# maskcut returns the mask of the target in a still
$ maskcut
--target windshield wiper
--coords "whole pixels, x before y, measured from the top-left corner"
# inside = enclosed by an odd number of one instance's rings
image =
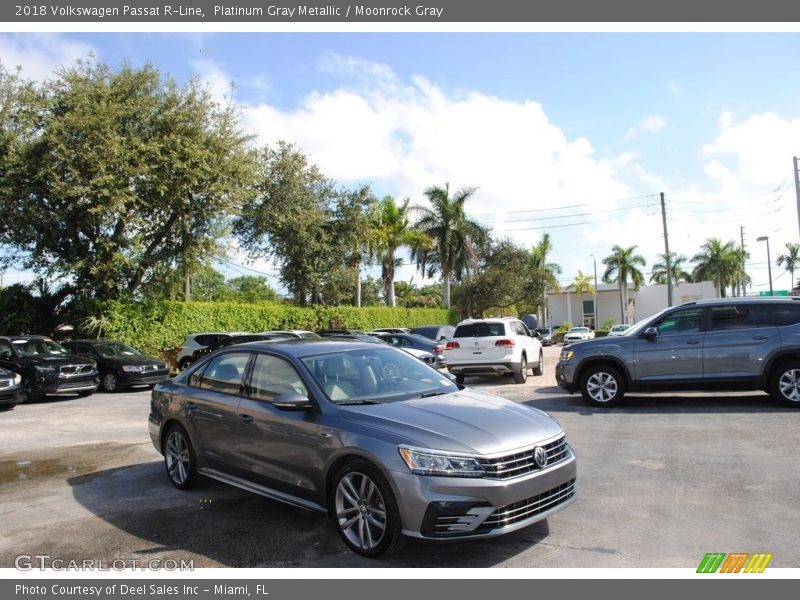
[[[429,392],[421,394],[418,398],[425,398],[448,394],[447,393],[449,392],[437,391],[432,391],[434,392]]]
[[[378,400],[360,399],[355,399],[353,400],[337,401],[336,404],[339,405],[368,405],[381,404],[382,402]]]

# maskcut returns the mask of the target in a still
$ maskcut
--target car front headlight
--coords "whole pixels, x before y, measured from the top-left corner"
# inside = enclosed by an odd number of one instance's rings
[[[126,365],[122,367],[123,371],[128,372],[142,372],[144,368],[140,366]]]
[[[473,457],[428,450],[415,449],[401,445],[398,451],[411,472],[420,475],[425,475],[459,477],[480,477],[485,474],[479,462]]]
[[[565,363],[570,361],[574,356],[574,351],[565,349],[561,353],[559,358],[559,362]]]

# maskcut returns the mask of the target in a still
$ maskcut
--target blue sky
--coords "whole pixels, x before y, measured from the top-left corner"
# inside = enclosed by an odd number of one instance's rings
[[[21,64],[29,77],[45,78],[54,67],[90,53],[110,65],[151,63],[180,80],[195,72],[220,96],[234,83],[234,99],[242,108],[242,127],[266,144],[280,138],[297,143],[326,174],[347,186],[370,182],[376,192],[422,203],[424,187],[449,181],[453,187],[477,186],[469,211],[495,231],[530,247],[548,230],[554,242],[553,260],[563,266],[562,282],[568,285],[579,269],[590,274],[593,259],[605,257],[613,244],[637,245],[650,266],[664,249],[657,193],[667,195],[671,248],[691,258],[709,236],[738,241],[742,226],[751,258],[748,268],[756,291],[767,289],[766,250],[755,237],[769,235],[773,262],[787,241],[800,242],[791,158],[800,154],[800,79],[795,76],[800,48],[799,33],[128,33],[0,34],[0,58],[6,66]],[[773,268],[776,289],[788,287],[788,276]],[[407,280],[415,273],[409,266],[400,275]],[[273,274],[271,264],[258,267]]]

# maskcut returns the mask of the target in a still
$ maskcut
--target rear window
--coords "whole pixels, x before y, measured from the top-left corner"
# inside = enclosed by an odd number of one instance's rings
[[[772,324],[776,326],[787,326],[800,323],[800,304],[796,304],[793,302],[785,305],[782,304],[778,305],[776,304],[772,305]]]
[[[453,336],[454,338],[477,337],[486,337],[501,336],[505,335],[505,323],[497,323],[477,322],[458,326]]]

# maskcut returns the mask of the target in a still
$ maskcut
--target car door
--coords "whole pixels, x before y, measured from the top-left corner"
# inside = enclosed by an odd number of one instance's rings
[[[703,360],[704,378],[708,384],[718,381],[730,384],[732,380],[748,381],[759,377],[769,355],[780,347],[781,342],[778,329],[771,320],[770,306],[765,303],[739,302],[723,305],[710,307],[711,320],[703,345]]]
[[[292,392],[308,397],[308,388],[295,366],[283,357],[260,352],[255,355],[247,396],[243,398],[239,406],[240,432],[238,436],[238,450],[242,469],[252,481],[278,491],[319,502],[321,493],[319,471],[319,413],[315,410],[289,410],[277,408],[273,403],[281,395]]]
[[[225,352],[211,359],[206,367],[192,374],[189,381],[191,389],[185,396],[184,401],[186,420],[198,457],[202,465],[228,472],[238,464],[237,436],[240,430],[238,407],[244,393],[244,378],[252,355],[248,352]]]
[[[694,306],[669,312],[648,327],[646,331],[656,330],[653,337],[643,331],[634,342],[634,379],[641,385],[666,383],[681,384],[689,384],[703,380],[703,343],[705,335],[704,326],[705,308]]]
[[[538,340],[532,336],[530,331],[522,321],[515,321],[511,323],[518,337],[517,341],[522,343],[526,351],[527,360],[529,364],[534,365],[537,363],[540,344]]]

